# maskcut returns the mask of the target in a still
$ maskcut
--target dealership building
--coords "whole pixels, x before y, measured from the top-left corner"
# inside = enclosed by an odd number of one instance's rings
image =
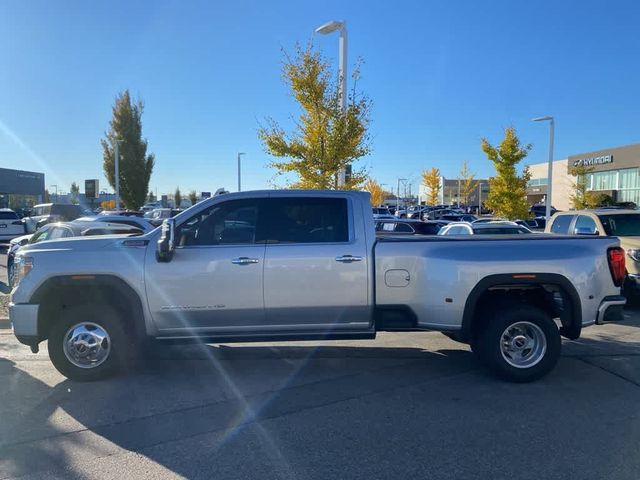
[[[586,190],[591,191],[596,191],[604,193],[612,197],[615,202],[633,202],[640,206],[640,143],[624,146],[571,155],[566,159],[554,161],[551,191],[552,206],[560,210],[568,210],[572,207],[570,197],[574,189],[576,179],[569,172],[572,167],[583,166],[589,167],[592,171],[586,175]],[[545,204],[548,185],[547,162],[529,165],[531,176],[527,190],[527,198],[531,204]]]
[[[44,173],[33,172],[0,168],[0,208],[17,208],[30,207],[43,201],[45,186],[45,182]]]

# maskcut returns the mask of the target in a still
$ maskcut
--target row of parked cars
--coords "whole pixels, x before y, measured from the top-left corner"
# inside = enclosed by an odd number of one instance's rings
[[[10,241],[7,253],[7,267],[9,287],[13,284],[15,257],[19,249],[26,245],[33,244],[48,240],[105,235],[140,235],[151,231],[159,224],[140,217],[125,214],[121,212],[117,214],[107,212],[97,215],[83,209],[77,205],[51,204],[44,204],[34,206],[31,212],[32,216],[20,218],[17,212],[9,209],[0,209],[0,242]],[[83,216],[86,212],[90,215]]]

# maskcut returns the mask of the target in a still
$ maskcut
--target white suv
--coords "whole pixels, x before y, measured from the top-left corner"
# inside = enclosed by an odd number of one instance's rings
[[[7,242],[15,238],[27,234],[26,224],[12,209],[0,209],[0,241]]]

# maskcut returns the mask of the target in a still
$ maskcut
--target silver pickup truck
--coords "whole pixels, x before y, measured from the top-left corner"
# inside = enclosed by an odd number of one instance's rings
[[[619,294],[624,275],[624,253],[615,237],[567,237],[546,235],[376,238],[368,193],[327,191],[260,191],[221,195],[191,207],[144,236],[84,238],[39,243],[20,249],[17,256],[17,277],[10,304],[10,317],[16,337],[36,354],[39,343],[47,339],[50,358],[59,372],[73,380],[96,380],[111,374],[126,364],[149,343],[198,339],[207,342],[230,342],[339,339],[374,339],[378,331],[404,331],[439,330],[455,340],[469,344],[483,364],[507,380],[523,382],[538,379],[553,369],[560,355],[561,336],[576,340],[585,326],[620,320],[625,299]]]

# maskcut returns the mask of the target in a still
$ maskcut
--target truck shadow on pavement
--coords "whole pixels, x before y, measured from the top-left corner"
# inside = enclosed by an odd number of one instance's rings
[[[267,419],[366,396],[469,371],[477,367],[470,352],[461,350],[431,352],[415,348],[226,346],[192,345],[169,347],[159,351],[148,361],[123,375],[102,382],[80,383],[64,380],[52,386],[25,372],[12,361],[0,358],[0,376],[4,384],[0,398],[0,478],[17,476],[44,470],[70,468],[73,476],[82,474],[82,466],[74,467],[76,455],[102,458],[127,451],[140,451],[156,445],[207,434],[220,438],[231,438]],[[189,477],[195,473],[188,468],[186,472],[163,457],[152,460],[177,473]]]
[[[496,416],[505,415],[514,400],[523,408],[537,408],[547,413],[549,398],[560,405],[553,386],[572,389],[577,394],[595,379],[589,366],[571,358],[562,360],[556,371],[535,384],[518,385],[501,382],[479,368],[474,356],[464,348],[433,351],[412,347],[289,346],[191,345],[161,349],[143,365],[125,374],[102,382],[80,383],[64,380],[53,386],[50,372],[31,375],[10,360],[0,359],[0,376],[4,384],[0,396],[0,478],[32,474],[39,471],[55,471],[63,477],[105,475],[130,452],[137,452],[139,462],[147,462],[145,474],[167,476],[167,471],[190,478],[238,478],[295,477],[288,464],[327,441],[326,451],[317,453],[325,466],[335,462],[336,452],[332,442],[341,441],[346,449],[365,449],[368,435],[382,427],[378,441],[409,434],[403,449],[437,447],[443,440],[437,436],[454,434],[446,422],[456,422],[462,414],[465,434],[480,441],[491,429]],[[518,417],[520,428],[539,428],[535,416]],[[519,436],[508,442],[511,457],[518,449]],[[354,458],[366,473],[364,450]],[[265,469],[263,474],[245,470],[258,462]],[[617,338],[599,340],[617,349]],[[443,466],[440,478],[447,478],[443,455],[437,463]],[[487,476],[495,465],[484,466]],[[476,462],[469,471],[478,473]],[[531,447],[521,450],[532,456]],[[547,454],[554,445],[544,445]],[[602,408],[594,398],[594,406]]]

